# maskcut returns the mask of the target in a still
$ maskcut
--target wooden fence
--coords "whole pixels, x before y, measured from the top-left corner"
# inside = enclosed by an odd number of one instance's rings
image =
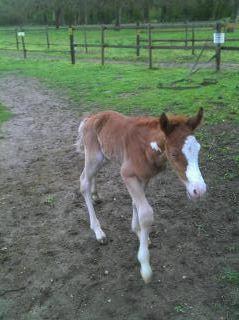
[[[213,22],[203,22],[201,23],[156,24],[134,24],[122,25],[119,27],[112,25],[108,25],[78,26],[69,28],[65,27],[60,30],[64,30],[68,29],[69,35],[69,42],[65,44],[65,50],[60,50],[52,49],[52,47],[62,47],[62,44],[52,42],[50,38],[49,31],[53,29],[49,27],[39,28],[25,28],[5,29],[0,29],[0,31],[10,32],[15,35],[15,48],[7,49],[21,51],[22,50],[24,58],[27,58],[27,52],[40,52],[43,50],[38,50],[28,49],[25,40],[24,33],[37,31],[45,34],[45,43],[35,43],[33,44],[46,48],[48,52],[57,53],[66,53],[70,54],[71,61],[72,65],[76,63],[76,48],[84,48],[86,54],[88,53],[90,48],[100,48],[101,64],[105,65],[105,49],[115,48],[122,49],[134,49],[137,57],[141,55],[141,50],[147,50],[148,54],[148,64],[149,68],[153,68],[153,50],[191,50],[191,54],[195,54],[195,50],[211,50],[215,51],[216,70],[220,70],[221,60],[221,50],[228,50],[239,51],[239,46],[227,46],[223,44],[214,44],[212,40],[214,32],[221,33],[225,25]],[[109,30],[124,30],[127,29],[133,29],[136,31],[135,36],[135,42],[131,44],[110,44],[106,42],[106,32]],[[152,32],[155,32],[155,30],[159,32],[157,33],[180,32],[184,34],[184,39],[160,38],[156,39],[152,37]],[[100,30],[100,43],[90,43],[87,39],[87,32],[92,30]],[[202,38],[198,39],[195,35],[195,29],[198,28],[212,32],[210,38]],[[75,41],[75,34],[80,31],[83,33],[83,42],[81,43]],[[229,42],[239,42],[239,38],[230,38]],[[143,31],[145,33],[143,36],[139,33]],[[0,48],[0,50],[4,50],[4,48]]]

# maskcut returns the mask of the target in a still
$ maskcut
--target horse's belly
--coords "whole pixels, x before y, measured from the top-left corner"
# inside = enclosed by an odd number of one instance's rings
[[[118,163],[122,163],[123,159],[123,152],[119,145],[115,144],[111,144],[105,143],[100,138],[99,141],[101,149],[102,152],[106,159],[107,158],[109,160],[114,161]]]

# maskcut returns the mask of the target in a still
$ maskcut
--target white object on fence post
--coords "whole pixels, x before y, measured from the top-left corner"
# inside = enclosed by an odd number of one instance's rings
[[[21,32],[23,31],[17,33],[18,35],[18,37],[24,37],[25,36],[25,32]]]
[[[214,44],[223,44],[225,41],[225,33],[221,33],[217,32],[213,34],[213,40]]]

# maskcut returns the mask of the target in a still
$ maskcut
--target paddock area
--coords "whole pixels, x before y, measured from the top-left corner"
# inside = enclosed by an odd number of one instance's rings
[[[185,190],[174,173],[169,168],[154,179],[148,188],[147,195],[155,213],[155,221],[151,235],[152,243],[150,249],[153,278],[151,284],[145,285],[141,278],[137,260],[138,240],[131,230],[131,200],[119,175],[119,168],[112,164],[103,168],[97,178],[102,202],[97,204],[96,209],[102,225],[108,236],[108,245],[100,246],[90,229],[84,200],[79,191],[79,179],[84,163],[83,155],[76,154],[74,145],[81,116],[87,111],[83,103],[76,106],[65,94],[47,86],[34,78],[11,72],[0,76],[0,100],[14,115],[1,126],[0,139],[0,319],[9,320],[67,319],[96,320],[122,319],[129,320],[235,320],[239,318],[238,259],[239,246],[238,211],[238,124],[228,119],[204,124],[196,136],[202,145],[200,164],[202,173],[208,186],[208,195],[200,202],[189,202]],[[135,107],[134,114],[143,112]]]
[[[180,23],[124,24],[117,27],[114,25],[83,25],[67,27],[63,26],[58,29],[51,26],[34,26],[0,27],[0,52],[9,54],[10,56],[24,59],[35,58],[56,59],[69,61],[73,64],[85,61],[95,62],[96,61],[102,65],[118,61],[131,62],[148,65],[149,69],[172,63],[192,63],[201,64],[208,68],[212,66],[220,68],[221,63],[238,63],[239,39],[239,31],[238,24],[220,23],[217,21]],[[223,32],[223,41],[219,45],[215,43],[214,34],[219,36]]]

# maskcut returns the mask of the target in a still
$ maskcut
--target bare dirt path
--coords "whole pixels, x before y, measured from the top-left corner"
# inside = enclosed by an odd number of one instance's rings
[[[68,204],[74,202],[78,181],[79,174],[76,155],[73,145],[79,117],[73,115],[72,111],[67,111],[67,101],[58,98],[51,92],[43,87],[34,79],[18,78],[11,76],[0,80],[0,99],[14,114],[13,118],[3,126],[0,148],[0,193],[1,230],[0,239],[1,274],[0,287],[0,315],[4,314],[7,319],[19,319],[26,313],[34,314],[36,299],[40,299],[42,304],[51,291],[52,279],[55,279],[56,273],[60,277],[64,275],[66,266],[59,260],[63,259],[61,246],[69,246],[65,242],[66,236],[72,226],[72,222],[77,223],[78,216],[74,216],[74,222],[69,218],[74,214]],[[55,244],[59,249],[59,259],[55,259]],[[69,171],[76,175],[69,182],[68,175]],[[71,261],[68,268],[73,266]],[[52,268],[50,260],[54,263]]]
[[[187,319],[200,320],[237,319],[238,314],[235,308],[239,303],[238,291],[232,286],[219,280],[219,275],[228,265],[236,269],[236,257],[233,251],[228,249],[236,243],[239,237],[238,228],[238,216],[236,212],[236,183],[233,179],[220,184],[216,179],[219,174],[223,174],[227,166],[233,167],[231,160],[226,158],[215,163],[207,164],[204,152],[202,164],[210,190],[207,200],[199,204],[194,204],[187,201],[184,190],[172,172],[168,171],[154,180],[149,189],[148,196],[155,210],[155,224],[152,234],[153,244],[151,250],[154,279],[150,285],[145,286],[140,277],[138,265],[136,259],[137,241],[134,235],[130,232],[131,202],[114,166],[106,167],[99,175],[100,193],[104,200],[96,209],[100,213],[102,225],[108,236],[110,242],[105,246],[99,246],[89,229],[82,197],[79,194],[79,175],[84,159],[76,154],[73,145],[80,117],[70,109],[66,99],[57,97],[55,93],[41,85],[37,80],[11,76],[0,78],[0,99],[14,114],[13,118],[2,127],[0,143],[0,320],[38,320],[42,319],[83,320],[123,319],[132,320],[178,320]],[[215,128],[214,138],[209,138],[209,144],[225,127]],[[232,136],[236,137],[235,128],[230,128]],[[221,143],[220,136],[216,142]]]

